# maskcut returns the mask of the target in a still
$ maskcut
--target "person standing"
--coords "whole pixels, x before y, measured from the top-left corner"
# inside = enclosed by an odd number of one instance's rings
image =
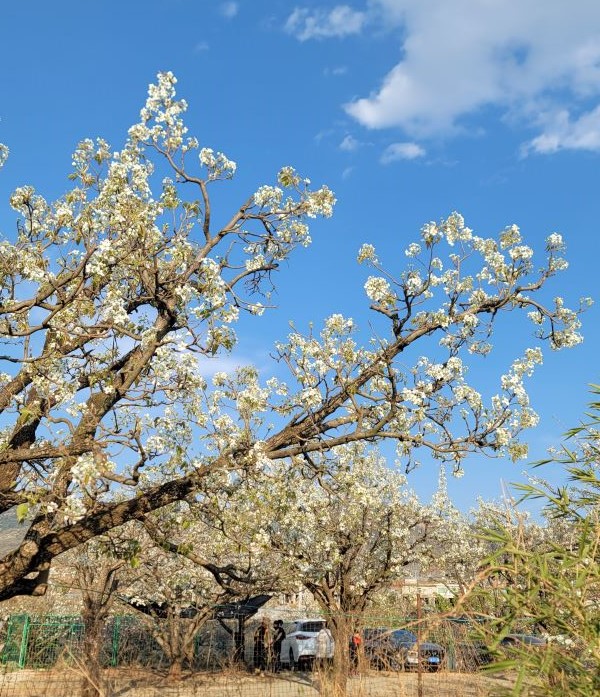
[[[359,652],[362,641],[361,635],[358,631],[354,631],[351,637],[349,644],[349,649],[350,667],[351,675],[355,675],[358,673],[359,657]]]
[[[328,671],[332,663],[335,649],[335,642],[331,631],[326,622],[317,635],[315,641],[316,645],[315,649],[315,662],[317,669],[324,672]]]
[[[254,634],[254,669],[258,671],[263,671],[267,669],[268,655],[268,649],[270,645],[270,640],[269,623],[267,618],[263,618],[260,625],[259,625]]]
[[[281,668],[281,651],[282,643],[286,636],[286,633],[283,627],[283,621],[280,619],[274,621],[273,628],[273,638],[271,646],[271,654],[272,668],[274,672],[279,672]]]

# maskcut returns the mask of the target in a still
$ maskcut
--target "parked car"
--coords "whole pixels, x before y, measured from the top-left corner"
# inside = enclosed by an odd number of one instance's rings
[[[365,655],[372,667],[383,670],[403,670],[416,668],[420,665],[428,670],[435,671],[440,669],[443,665],[446,652],[441,645],[430,642],[419,642],[416,634],[405,629],[396,629],[376,628],[364,630],[364,647]]]
[[[505,647],[525,648],[538,649],[542,649],[546,646],[547,642],[545,638],[537,635],[515,633],[517,634],[507,634],[500,642],[500,646]]]
[[[481,642],[456,644],[455,649],[455,666],[460,670],[473,671],[506,657],[515,657],[515,651],[528,650],[540,650],[546,646],[546,639],[537,635],[516,633],[507,635],[500,640],[497,650],[493,651],[489,646]]]
[[[285,638],[282,643],[280,659],[282,665],[286,665],[292,670],[298,669],[309,666],[314,660],[316,652],[316,637],[320,630],[324,627],[325,623],[324,619],[312,619],[298,619],[289,627]]]

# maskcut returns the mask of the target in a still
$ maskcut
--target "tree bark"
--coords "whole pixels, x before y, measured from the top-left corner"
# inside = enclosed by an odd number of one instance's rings
[[[104,625],[104,618],[100,618],[94,617],[92,613],[84,611],[83,616],[85,629],[84,630],[84,638],[82,646],[82,664],[81,668],[83,675],[82,697],[105,697],[106,693],[102,672],[102,668],[100,660],[100,656],[102,645],[102,632]]]

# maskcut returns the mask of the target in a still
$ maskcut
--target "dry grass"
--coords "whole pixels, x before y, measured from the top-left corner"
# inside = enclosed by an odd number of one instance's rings
[[[177,683],[169,682],[163,676],[140,670],[112,670],[105,673],[104,697],[210,697],[316,697],[320,695],[330,694],[315,676],[309,674],[253,675],[242,672],[214,673],[198,673]],[[82,683],[81,672],[66,668],[61,670],[23,670],[0,674],[0,697],[79,697]],[[463,674],[447,672],[422,675],[422,697],[490,697],[503,687],[508,687],[510,683],[506,679],[486,677],[480,674]],[[413,673],[388,674],[384,673],[372,673],[368,675],[348,678],[347,697],[418,697],[418,676]]]

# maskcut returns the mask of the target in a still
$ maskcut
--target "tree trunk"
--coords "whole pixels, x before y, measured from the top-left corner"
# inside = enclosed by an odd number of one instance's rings
[[[177,681],[182,679],[184,669],[192,666],[194,655],[195,637],[197,630],[197,625],[195,621],[180,617],[180,609],[178,605],[172,608],[166,620],[155,618],[153,632],[155,637],[163,647],[169,661],[168,680]],[[161,631],[163,622],[166,622],[166,627]]]
[[[335,645],[332,670],[330,680],[330,692],[325,694],[329,697],[341,697],[346,694],[347,680],[350,668],[349,655],[349,642],[351,635],[351,620],[345,615],[340,613],[331,617],[330,623]]]
[[[82,646],[82,661],[81,669],[83,676],[82,697],[105,697],[106,693],[105,686],[102,674],[102,667],[100,661],[100,655],[102,643],[102,632],[104,624],[102,620],[94,617],[86,617],[84,612],[84,634]]]
[[[182,620],[179,615],[179,608],[177,605],[175,609],[170,608],[166,622],[166,633],[165,640],[167,651],[167,655],[169,662],[169,666],[167,678],[172,681],[178,681],[182,679],[183,668],[185,657],[183,635]],[[155,619],[155,626],[162,621],[159,619]]]
[[[169,680],[176,682],[180,681],[182,679],[183,667],[183,656],[178,656],[171,659],[171,663],[169,667],[167,678]]]

